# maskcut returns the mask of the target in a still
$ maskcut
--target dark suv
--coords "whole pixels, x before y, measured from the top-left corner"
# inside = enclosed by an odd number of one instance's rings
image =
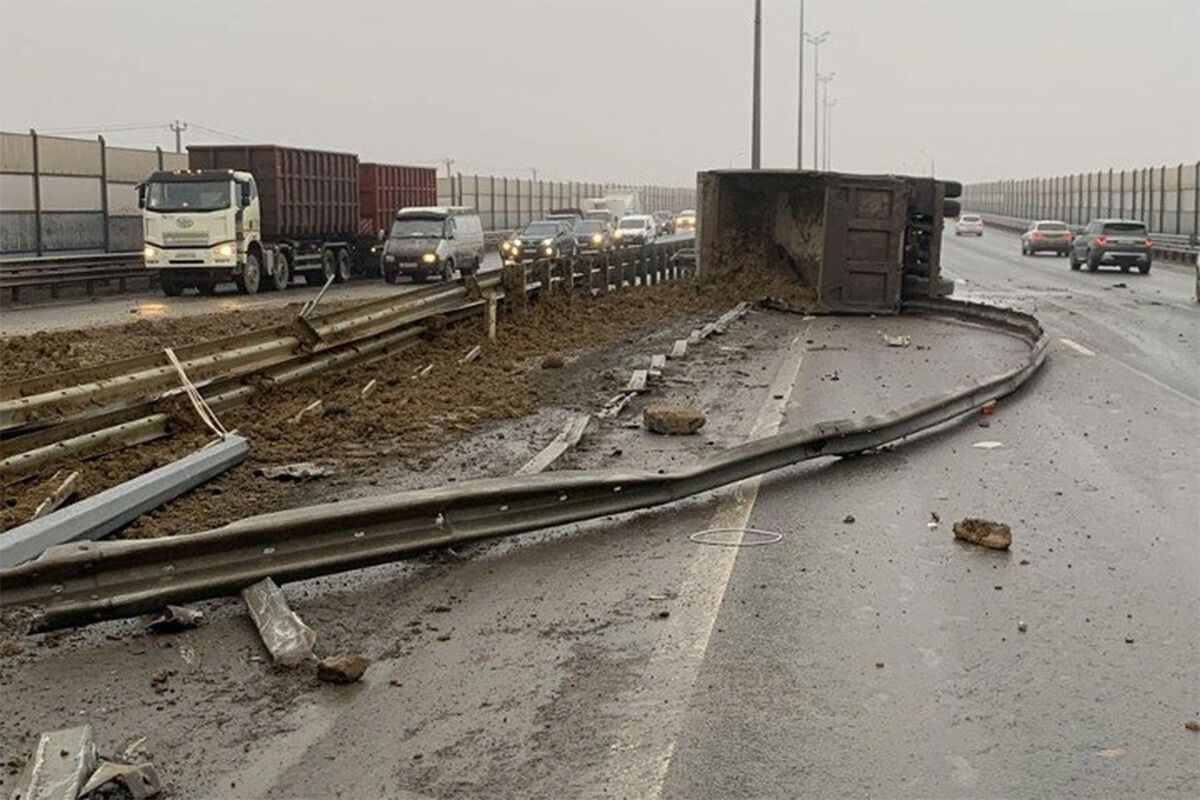
[[[1071,269],[1076,270],[1086,263],[1090,271],[1097,271],[1101,265],[1118,265],[1123,272],[1127,272],[1135,265],[1142,274],[1149,274],[1151,267],[1151,253],[1152,243],[1145,224],[1139,221],[1118,219],[1101,219],[1090,222],[1083,232],[1074,238],[1069,255]]]
[[[553,259],[573,257],[578,253],[574,229],[566,220],[539,220],[530,223],[508,240],[501,244],[501,252],[505,263],[515,263],[530,262],[543,259]]]

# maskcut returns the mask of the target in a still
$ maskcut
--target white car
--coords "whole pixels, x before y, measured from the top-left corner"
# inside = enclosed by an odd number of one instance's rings
[[[970,235],[982,236],[984,231],[984,224],[982,218],[977,214],[964,214],[959,217],[955,225],[955,236]]]
[[[649,215],[632,215],[621,218],[614,234],[614,241],[618,244],[646,244],[653,243],[657,237],[657,225],[653,217]]]

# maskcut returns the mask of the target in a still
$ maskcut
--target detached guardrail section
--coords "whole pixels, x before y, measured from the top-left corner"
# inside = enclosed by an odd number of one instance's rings
[[[694,465],[663,474],[642,472],[570,471],[481,480],[367,499],[339,502],[257,516],[215,530],[159,540],[82,543],[52,548],[38,559],[0,572],[0,607],[28,606],[34,608],[33,630],[47,630],[162,609],[163,605],[234,594],[263,577],[292,581],[403,559],[436,547],[514,534],[658,506],[807,459],[845,455],[869,450],[950,421],[1016,390],[1036,372],[1045,359],[1047,340],[1036,318],[1022,313],[952,300],[927,300],[907,304],[906,312],[960,319],[1014,336],[1028,344],[1028,357],[1021,366],[943,394],[920,400],[881,416],[827,422],[747,443]]]
[[[157,271],[146,269],[141,252],[130,253],[80,254],[31,257],[16,257],[0,259],[0,288],[13,303],[19,301],[21,290],[48,287],[52,298],[58,299],[62,286],[85,284],[87,295],[94,294],[95,284],[116,282],[120,292],[126,291],[127,280],[144,279],[153,284],[157,279]]]
[[[1151,252],[1154,258],[1182,262],[1186,264],[1194,265],[1200,248],[1193,244],[1190,236],[1153,232],[1149,234],[1153,244]],[[975,212],[980,214],[986,225],[1000,229],[1020,233],[1027,230],[1032,220],[987,213]]]

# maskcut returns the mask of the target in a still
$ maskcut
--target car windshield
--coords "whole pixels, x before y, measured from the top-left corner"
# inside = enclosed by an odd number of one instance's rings
[[[227,181],[189,181],[187,182],[154,182],[149,184],[146,201],[148,209],[161,212],[182,211],[202,212],[229,208],[231,196],[230,185]]]
[[[394,238],[439,238],[443,235],[444,227],[444,220],[436,218],[404,218],[394,220],[390,235]]]
[[[544,237],[557,235],[558,227],[556,224],[543,222],[536,222],[530,224],[522,231],[522,235],[532,237]]]
[[[645,220],[641,218],[627,218],[620,221],[619,226],[622,229],[637,229],[645,227]]]
[[[1065,223],[1057,222],[1043,222],[1037,224],[1036,229],[1040,231],[1066,231],[1067,227]]]
[[[602,222],[595,220],[586,220],[578,223],[576,227],[577,232],[582,233],[596,233],[604,230],[604,226]]]
[[[1103,227],[1103,233],[1110,235],[1127,235],[1144,236],[1146,232],[1145,224],[1133,222],[1116,222],[1114,223],[1105,223]]]

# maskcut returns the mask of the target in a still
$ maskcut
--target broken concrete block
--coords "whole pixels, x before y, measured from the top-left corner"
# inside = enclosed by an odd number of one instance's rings
[[[686,354],[689,341],[688,339],[679,339],[674,342],[671,352],[668,354],[668,358],[673,359],[678,359],[684,357]]]
[[[186,606],[168,605],[164,611],[149,621],[146,625],[146,629],[153,633],[171,633],[200,626],[204,621],[204,615],[202,611]]]
[[[953,530],[955,538],[985,547],[1004,550],[1009,548],[1012,540],[1011,531],[1008,525],[976,518],[966,518],[954,523]]]
[[[332,656],[319,662],[317,676],[319,680],[330,683],[343,684],[353,683],[361,679],[370,663],[368,659],[362,655],[357,653]]]
[[[643,425],[649,430],[656,433],[667,435],[682,435],[695,433],[703,427],[706,421],[706,414],[701,410],[693,407],[666,405],[648,405],[643,410]]]
[[[121,764],[103,761],[93,773],[79,794],[79,800],[100,800],[115,797],[127,797],[133,800],[144,800],[158,796],[163,788],[153,765],[145,763],[135,765]]]
[[[98,759],[91,725],[42,733],[11,796],[20,800],[75,800],[91,774],[95,771]]]
[[[266,578],[242,590],[241,595],[266,647],[277,665],[286,667],[295,666],[308,662],[313,658],[312,649],[316,637],[314,632],[290,609],[281,591],[271,578]]]

